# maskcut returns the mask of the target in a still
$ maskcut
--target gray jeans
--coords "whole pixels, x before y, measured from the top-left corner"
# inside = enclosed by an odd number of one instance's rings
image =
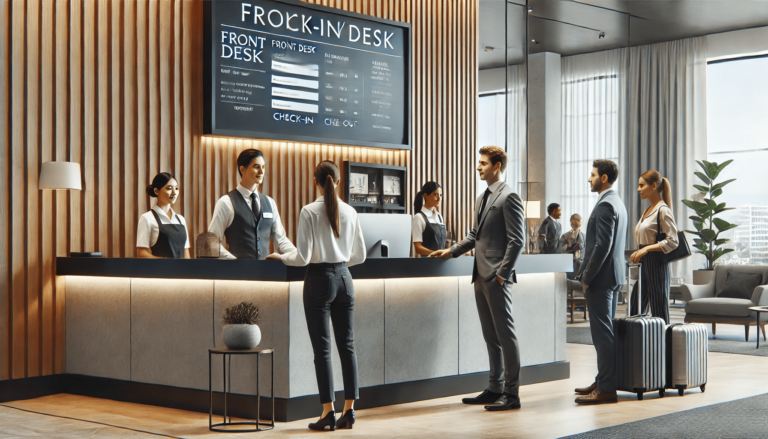
[[[483,335],[488,349],[490,368],[489,390],[498,393],[503,392],[517,396],[519,391],[520,371],[520,363],[519,346],[515,331],[512,315],[512,282],[505,281],[502,287],[495,277],[488,281],[483,281],[478,277],[474,284],[476,302]]]

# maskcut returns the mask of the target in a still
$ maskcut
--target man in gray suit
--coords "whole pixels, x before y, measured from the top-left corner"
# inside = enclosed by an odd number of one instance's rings
[[[591,191],[599,193],[599,199],[589,219],[586,235],[584,259],[579,277],[584,291],[590,316],[590,328],[595,349],[597,353],[598,373],[593,384],[587,387],[575,389],[576,394],[584,395],[575,399],[577,404],[597,404],[617,401],[614,362],[614,336],[612,322],[616,312],[618,292],[625,281],[626,264],[624,255],[627,231],[627,212],[625,206],[612,186],[618,176],[618,166],[610,160],[595,160],[589,180]]]
[[[555,203],[551,203],[547,208],[548,216],[542,223],[538,232],[539,234],[539,238],[540,254],[557,254],[561,253],[560,243],[561,229],[561,225],[557,221],[561,216],[562,210],[559,204]]]
[[[520,355],[512,315],[512,286],[516,281],[515,268],[516,262],[525,245],[525,222],[522,201],[501,178],[501,173],[506,169],[507,157],[503,150],[494,146],[487,146],[480,149],[480,159],[477,169],[481,179],[488,183],[488,189],[477,200],[475,211],[476,226],[464,240],[448,249],[433,252],[430,257],[455,258],[475,248],[475,257],[472,280],[474,284],[476,302],[483,335],[487,345],[490,367],[489,387],[477,397],[462,399],[465,404],[484,404],[486,410],[495,411],[517,409],[521,407],[518,394],[520,374]]]

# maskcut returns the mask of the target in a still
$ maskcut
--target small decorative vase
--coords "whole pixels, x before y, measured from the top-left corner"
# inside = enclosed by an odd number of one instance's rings
[[[227,348],[234,350],[247,350],[257,347],[261,340],[261,333],[258,325],[240,324],[231,324],[223,326],[223,340]]]

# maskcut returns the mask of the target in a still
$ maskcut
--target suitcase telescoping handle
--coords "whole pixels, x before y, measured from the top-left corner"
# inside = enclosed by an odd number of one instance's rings
[[[647,315],[642,312],[642,305],[641,296],[642,286],[641,282],[642,274],[642,263],[631,263],[627,262],[627,277],[628,283],[631,278],[630,271],[632,267],[638,267],[638,277],[637,281],[638,291],[637,298],[638,310],[639,314],[635,316],[631,316],[631,293],[632,291],[627,284],[629,299],[625,302],[627,302],[627,317],[642,317]]]

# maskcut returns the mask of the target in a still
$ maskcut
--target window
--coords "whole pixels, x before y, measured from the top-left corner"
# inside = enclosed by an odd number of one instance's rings
[[[722,218],[740,226],[720,236],[733,240],[725,246],[735,248],[735,252],[727,254],[718,260],[718,264],[768,264],[768,179],[765,174],[768,161],[768,57],[751,57],[709,63],[707,69],[707,126],[708,160],[719,163],[729,160],[734,160],[722,173],[718,181],[734,178],[738,179],[724,188],[724,193],[717,199],[736,209],[720,214]]]
[[[478,139],[477,150],[490,145],[504,148],[506,140],[504,134],[505,126],[509,128],[509,142],[507,146],[507,167],[503,177],[508,185],[519,194],[522,189],[520,182],[525,179],[522,175],[521,164],[523,156],[522,152],[525,142],[525,116],[524,95],[521,87],[510,89],[509,96],[510,107],[507,115],[509,123],[505,124],[505,93],[499,93],[480,96],[478,102]],[[479,179],[479,175],[476,174],[477,184],[477,195],[483,194],[487,187],[485,182]]]
[[[619,161],[619,149],[622,141],[620,137],[619,122],[620,89],[617,74],[610,74],[576,79],[564,78],[562,86],[562,167],[563,173],[561,186],[562,200],[561,204],[563,229],[568,231],[570,215],[577,213],[582,217],[582,228],[586,231],[586,223],[599,195],[591,192],[588,180],[594,159],[600,158],[614,161],[620,168],[620,176],[622,171]],[[618,182],[613,186],[618,189]]]

